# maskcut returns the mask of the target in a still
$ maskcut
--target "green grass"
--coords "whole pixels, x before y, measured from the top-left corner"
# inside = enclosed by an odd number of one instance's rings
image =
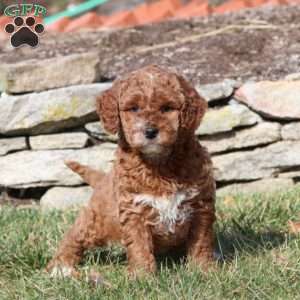
[[[113,288],[107,289],[99,287],[93,288],[88,283],[72,279],[54,280],[42,271],[53,254],[63,233],[75,217],[75,212],[62,213],[54,212],[46,214],[34,209],[18,209],[4,206],[0,211],[0,299],[7,300],[23,299],[27,300],[94,299],[300,299],[300,238],[288,233],[287,221],[300,219],[300,188],[273,195],[257,195],[249,197],[241,196],[225,201],[219,200],[217,205],[218,221],[216,225],[218,250],[224,258],[215,272],[204,275],[197,269],[192,270],[185,267],[181,260],[160,259],[158,275],[138,281],[130,281],[126,275],[126,262],[124,251],[117,247],[88,253],[80,268],[85,269],[94,269],[103,274],[106,279],[112,283]]]

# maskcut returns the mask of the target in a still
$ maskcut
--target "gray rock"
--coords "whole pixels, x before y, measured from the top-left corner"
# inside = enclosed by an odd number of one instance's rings
[[[70,133],[66,133],[47,135],[41,135],[32,137],[31,136],[29,141],[30,145],[33,150],[37,150],[58,149],[69,149],[84,148],[86,145],[89,138],[89,137],[86,133],[82,132],[72,132]]]
[[[300,170],[294,170],[296,171],[292,171],[284,172],[277,175],[281,178],[300,178]]]
[[[300,73],[291,73],[293,74],[288,74],[287,77],[286,75],[284,79],[289,81],[300,80]]]
[[[66,187],[55,187],[48,190],[42,197],[40,201],[40,207],[44,210],[48,210],[55,209],[64,210],[80,206],[86,206],[88,202],[92,195],[93,191],[91,187],[87,186],[81,187],[72,187],[74,188]]]
[[[232,95],[237,84],[238,83],[234,80],[227,79],[222,82],[211,84],[199,85],[195,87],[197,91],[208,103],[213,102],[219,100],[225,99],[231,96]]]
[[[101,123],[101,122],[97,121],[99,122],[94,122],[86,124],[85,127],[85,128],[91,136],[104,141],[108,141],[115,142],[118,140],[118,136],[117,135],[113,135],[105,131]]]
[[[283,139],[286,140],[300,140],[300,122],[295,122],[293,123],[287,124],[282,127],[281,134]]]
[[[95,120],[98,118],[95,111],[95,99],[99,94],[110,87],[110,84],[92,84],[88,85],[75,86],[48,91],[40,93],[35,93],[18,96],[9,96],[3,93],[0,99],[0,133],[7,135],[22,134],[33,134],[52,133],[64,128],[70,128],[85,124],[86,122]]]
[[[76,174],[65,166],[64,161],[67,160],[73,160],[97,169],[100,169],[106,172],[110,170],[114,156],[114,152],[116,148],[116,144],[104,143],[103,144],[88,148],[76,150],[50,150],[24,151],[15,153],[0,157],[0,164],[1,168],[0,177],[0,185],[9,187],[22,188],[42,186],[72,186],[82,184],[83,182],[79,175]]]
[[[279,81],[273,82],[269,81],[265,81],[254,83],[248,83],[243,85],[235,94],[235,98],[241,102],[247,104],[251,108],[268,118],[286,120],[300,119],[300,80],[295,81]]]
[[[217,135],[207,136],[200,139],[200,143],[204,146],[207,147],[210,153],[215,153],[227,151],[235,149],[241,149],[247,147],[253,146],[264,145],[278,141],[281,139],[280,128],[281,128],[280,124],[276,123],[267,122],[263,122],[253,127],[237,131],[233,131],[228,133],[222,133]]]
[[[269,179],[265,179],[246,183],[242,183],[229,185],[224,187],[217,190],[217,196],[222,197],[229,195],[245,194],[266,193],[271,193],[278,192],[284,190],[285,190],[294,186],[294,184],[293,180],[289,179],[277,178],[267,178]]]
[[[0,90],[9,93],[21,93],[35,91],[40,91],[73,85],[88,84],[95,82],[97,79],[97,67],[100,61],[99,54],[93,51],[92,53],[76,54],[65,56],[60,56],[53,58],[37,60],[35,59],[22,61],[17,63],[5,64],[0,64]]]
[[[241,105],[234,101],[230,101],[230,105],[223,107],[219,109],[209,109],[206,113],[204,117],[202,122],[199,127],[196,131],[196,135],[208,135],[217,133],[230,131],[237,127],[253,125],[261,121],[261,118],[255,113],[251,111],[245,106]]]
[[[10,152],[14,151],[23,150],[27,149],[26,141],[25,137],[18,137],[16,138],[6,138],[0,139],[0,156],[2,156]]]
[[[275,174],[280,173],[281,170],[293,167],[300,166],[300,142],[285,141],[281,141],[262,148],[251,151],[245,151],[221,155],[213,157],[213,162],[215,169],[215,176],[218,181],[227,182],[237,180],[253,180],[267,177],[271,177]]]

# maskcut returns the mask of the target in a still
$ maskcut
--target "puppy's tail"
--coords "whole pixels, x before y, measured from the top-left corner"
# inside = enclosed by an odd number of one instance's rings
[[[90,168],[91,167],[85,165],[81,165],[80,163],[73,161],[65,161],[65,165],[80,176],[84,181],[86,183],[92,187],[95,188],[98,183],[104,178],[105,174],[106,173]]]

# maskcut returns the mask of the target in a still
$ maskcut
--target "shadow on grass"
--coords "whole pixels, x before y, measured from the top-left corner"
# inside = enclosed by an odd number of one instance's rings
[[[216,231],[215,251],[217,255],[217,259],[221,264],[232,260],[238,255],[242,255],[244,254],[256,256],[262,252],[271,250],[279,247],[286,242],[286,235],[287,234],[275,231],[257,231],[247,228],[238,227],[238,229],[234,228]],[[158,263],[171,268],[177,265],[185,263],[186,259],[186,252],[181,248],[165,254],[167,255],[158,257]]]
[[[278,247],[283,244],[286,240],[286,234],[274,231],[270,231],[256,232],[257,231],[246,229],[248,230],[230,231],[221,231],[217,232],[216,243],[216,249],[220,257],[220,261],[229,261],[233,259],[237,254],[242,255],[242,254],[257,255],[259,252],[271,250]]]
[[[186,263],[186,252],[184,248],[185,247],[179,247],[166,252],[168,253],[161,254],[156,257],[156,260],[158,265],[158,269],[162,268],[166,268],[170,269],[177,268],[175,267]]]
[[[92,250],[87,251],[83,260],[81,264],[84,265],[88,263],[99,265],[106,265],[110,264],[117,265],[127,265],[127,259],[126,252],[125,248],[119,246],[115,246],[111,248],[99,248]],[[156,259],[159,268],[162,267],[166,267],[171,269],[177,265],[180,265],[186,262],[186,253],[183,247],[179,247],[165,253],[157,255]]]
[[[273,231],[256,231],[247,227],[238,226],[233,228],[223,228],[216,231],[215,250],[216,248],[217,258],[220,263],[233,260],[238,255],[248,254],[257,256],[261,252],[271,250],[278,247],[286,242],[286,234],[284,233]],[[88,252],[83,263],[89,262],[93,264],[102,265],[112,264],[117,265],[127,265],[127,260],[126,253],[124,248],[119,247],[97,249]],[[159,267],[166,267],[171,269],[186,262],[186,252],[184,247],[178,247],[166,253],[157,256],[157,262]]]
[[[254,230],[239,228],[239,230],[225,230],[217,231],[215,244],[219,262],[221,263],[231,261],[238,255],[248,254],[249,255],[256,255],[263,251],[271,250],[280,246],[286,241],[286,237],[284,233],[272,231],[256,232]],[[82,264],[89,262],[93,264],[102,265],[112,264],[115,265],[127,265],[127,259],[125,249],[118,247],[114,247],[112,248],[97,249],[88,252]],[[157,255],[157,259],[158,267],[166,267],[171,269],[186,262],[186,250],[182,247],[180,247],[161,255]]]
[[[222,264],[222,263],[231,261],[238,255],[246,254],[255,256],[264,251],[268,251],[278,247],[286,242],[286,237],[284,233],[273,231],[256,232],[253,230],[246,229],[248,230],[226,231],[220,231],[216,233],[215,249],[218,262]],[[182,249],[178,249],[174,251],[169,252],[165,255],[158,256],[158,264],[165,267],[172,268],[185,263],[186,261],[186,252]]]
[[[98,265],[106,265],[110,264],[119,265],[123,265],[127,263],[127,259],[125,249],[119,246],[115,246],[113,247],[98,248],[91,250],[87,251],[87,252],[83,261],[82,262],[83,265],[87,263],[87,262]]]

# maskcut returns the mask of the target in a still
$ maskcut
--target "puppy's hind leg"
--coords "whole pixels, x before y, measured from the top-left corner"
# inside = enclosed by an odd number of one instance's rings
[[[97,223],[101,222],[95,212],[91,208],[87,207],[82,209],[74,224],[71,228],[65,235],[60,245],[56,254],[46,267],[46,271],[48,271],[52,277],[67,277],[71,276],[76,277],[80,276],[75,269],[76,264],[80,262],[85,250],[98,246],[106,245],[106,241],[104,237],[104,233],[101,234],[101,230],[97,229]]]

